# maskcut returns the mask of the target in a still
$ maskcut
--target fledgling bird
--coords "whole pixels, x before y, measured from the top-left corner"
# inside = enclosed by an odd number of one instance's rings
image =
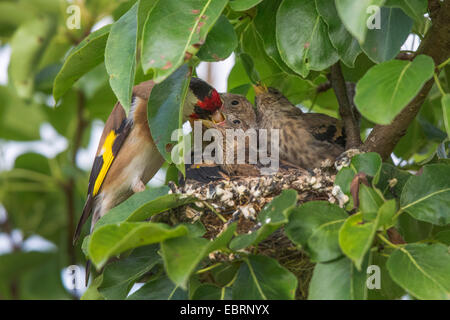
[[[147,120],[147,103],[155,82],[149,80],[134,87],[133,91],[131,108],[127,116],[121,104],[117,102],[106,123],[100,139],[92,169],[90,175],[86,202],[72,241],[75,243],[79,237],[82,227],[92,212],[91,232],[97,221],[111,209],[127,199],[134,193],[145,190],[145,186],[148,182],[161,167],[164,160],[152,138]],[[192,78],[190,84],[183,111],[184,119],[206,119],[210,117],[217,117],[216,113],[223,104],[216,90],[200,79]]]
[[[337,119],[323,114],[313,113],[304,113],[292,103],[276,89],[257,86],[255,87],[256,99],[257,120],[259,129],[280,129],[280,144],[279,153],[281,159],[305,169],[312,169],[320,166],[323,161],[328,159],[333,162],[340,155],[344,152],[345,144],[345,132],[341,121]]]
[[[224,117],[224,121],[212,125],[212,127],[220,131],[223,137],[223,164],[221,164],[222,169],[230,176],[258,176],[260,173],[256,163],[252,164],[249,160],[251,150],[257,153],[257,145],[256,116],[253,105],[243,96],[229,93],[221,93],[223,104],[221,111]],[[227,159],[226,156],[228,148],[233,148],[233,159]],[[244,163],[238,163],[238,156],[241,152],[243,156]],[[243,137],[241,140],[230,133],[234,133]],[[257,156],[254,160],[257,161]]]

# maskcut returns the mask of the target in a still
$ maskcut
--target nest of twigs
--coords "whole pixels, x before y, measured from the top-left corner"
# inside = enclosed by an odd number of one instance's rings
[[[237,233],[242,234],[256,231],[261,225],[257,217],[262,208],[285,189],[295,189],[298,193],[298,204],[315,200],[323,200],[342,205],[348,200],[343,198],[343,194],[333,186],[336,172],[328,163],[319,168],[309,171],[298,169],[281,169],[275,175],[255,176],[229,176],[217,167],[188,168],[186,180],[181,180],[179,186],[169,182],[171,192],[196,197],[199,201],[170,212],[166,217],[170,218],[171,222],[194,222],[200,220],[206,228],[205,238],[214,240],[231,222],[237,222]],[[266,255],[276,259],[283,266],[292,272],[299,280],[297,298],[307,298],[307,289],[314,265],[310,262],[306,254],[294,244],[284,235],[284,231],[280,229],[258,245],[257,248],[247,248],[246,251],[251,252],[257,249],[258,254]],[[213,252],[210,256],[210,260],[221,261],[232,261],[236,257]]]

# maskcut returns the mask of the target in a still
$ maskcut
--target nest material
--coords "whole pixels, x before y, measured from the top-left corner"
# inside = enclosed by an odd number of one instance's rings
[[[196,197],[199,201],[173,211],[169,214],[173,222],[194,222],[200,220],[206,228],[205,238],[214,240],[230,223],[238,221],[237,234],[243,234],[253,232],[262,226],[257,217],[262,208],[285,189],[295,189],[298,193],[298,204],[315,200],[323,200],[343,206],[348,199],[338,187],[334,187],[335,171],[329,163],[323,163],[321,167],[310,171],[299,169],[280,170],[274,175],[248,177],[244,176],[227,176],[221,172],[216,175],[211,175],[211,182],[203,174],[203,179],[196,179],[188,176],[200,176],[189,171],[187,177],[182,186],[177,186],[173,183],[169,183],[172,193]],[[261,254],[274,258],[282,265],[292,272],[299,280],[297,298],[306,298],[308,285],[314,265],[309,260],[306,254],[302,251],[284,235],[284,231],[280,229],[258,245],[257,248],[247,248],[245,252],[251,252],[255,249]],[[236,257],[216,252],[211,254],[209,258],[214,261],[232,261]]]

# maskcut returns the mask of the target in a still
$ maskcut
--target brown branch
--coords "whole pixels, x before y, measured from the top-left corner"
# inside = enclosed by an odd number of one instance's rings
[[[76,264],[76,254],[72,243],[72,239],[75,228],[75,180],[72,176],[63,186],[64,194],[65,192],[68,224],[67,226],[68,230],[67,235],[67,249],[69,254],[70,264]],[[84,132],[89,123],[84,117],[84,112],[86,100],[84,93],[82,91],[78,91],[77,119],[77,123],[71,153],[71,163],[74,168],[76,167],[76,155],[81,145]]]
[[[339,112],[344,124],[346,136],[346,149],[358,148],[362,143],[360,136],[360,130],[358,122],[353,111],[353,107],[350,98],[349,100],[348,92],[345,80],[341,69],[340,62],[338,62],[331,67],[331,84],[333,88],[339,104]]]
[[[397,116],[390,125],[376,125],[365,142],[363,148],[365,151],[378,152],[384,160],[388,158],[394,149],[399,140],[404,136],[409,126],[416,116],[429,93],[435,80],[431,79],[423,87],[418,94]],[[433,58],[436,65],[438,65],[445,61],[450,55],[450,17],[450,1],[438,2],[440,1],[429,0],[430,15],[432,19],[432,26],[427,33],[416,54],[425,54]]]

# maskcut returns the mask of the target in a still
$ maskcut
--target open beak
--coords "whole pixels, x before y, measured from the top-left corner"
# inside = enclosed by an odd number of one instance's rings
[[[225,122],[225,115],[220,111],[218,110],[214,112],[211,117],[211,120],[203,119],[201,120],[204,127],[209,128],[213,128]]]
[[[223,113],[219,110],[217,110],[212,114],[211,118],[214,123],[220,123],[224,121],[225,121],[225,117]]]
[[[255,95],[257,95],[257,96],[268,92],[268,88],[264,85],[253,85],[254,91],[255,91]]]

